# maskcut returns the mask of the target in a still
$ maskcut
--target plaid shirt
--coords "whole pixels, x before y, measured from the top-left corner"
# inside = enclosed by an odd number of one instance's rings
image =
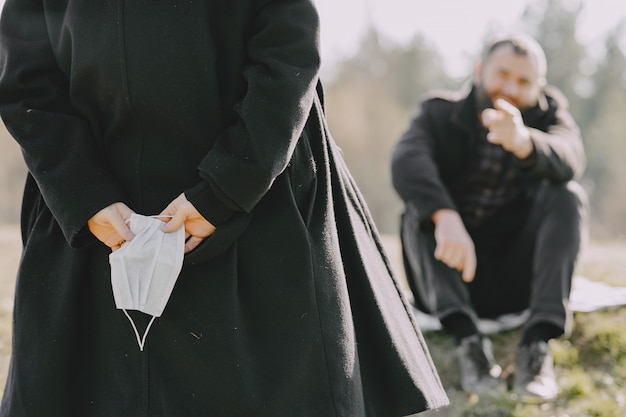
[[[486,139],[487,131],[483,126],[479,124],[480,139],[475,150],[476,154],[464,179],[460,181],[454,189],[450,190],[462,218],[468,228],[477,228],[484,222],[500,210],[513,206],[523,196],[523,191],[518,164],[515,157],[500,146],[492,144]]]

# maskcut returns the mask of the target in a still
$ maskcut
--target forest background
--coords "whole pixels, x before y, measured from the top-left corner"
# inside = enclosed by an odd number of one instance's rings
[[[420,96],[432,89],[459,89],[468,85],[471,66],[467,67],[467,76],[460,78],[447,73],[440,53],[427,38],[419,33],[408,42],[400,43],[392,41],[370,26],[353,53],[333,64],[332,70],[324,73],[327,113],[331,131],[366,199],[379,230],[385,234],[397,234],[402,204],[392,188],[390,176],[390,152],[417,111]],[[580,42],[577,32],[582,6],[581,2],[562,0],[539,0],[526,8],[520,19],[521,25],[543,45],[548,61],[548,82],[560,88],[569,100],[571,112],[581,128],[588,158],[586,171],[581,181],[591,196],[591,236],[600,239],[626,239],[626,180],[626,147],[623,140],[626,135],[626,54],[621,43],[626,27],[623,21],[607,31],[602,50],[589,50]],[[0,125],[0,210],[0,223],[13,223],[18,221],[21,192],[26,171],[18,147]],[[484,30],[484,40],[494,35],[494,28],[486,27],[476,30]],[[476,50],[476,60],[482,51]]]

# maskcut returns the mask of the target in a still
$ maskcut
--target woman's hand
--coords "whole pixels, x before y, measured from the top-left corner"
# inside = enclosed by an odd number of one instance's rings
[[[186,242],[184,252],[188,253],[198,246],[204,239],[212,234],[216,230],[215,226],[205,219],[187,199],[183,193],[170,203],[157,217],[164,216],[171,217],[161,229],[165,232],[172,232],[177,230],[183,225],[185,229]]]
[[[94,236],[114,251],[120,248],[125,241],[129,241],[133,239],[134,235],[130,230],[126,221],[130,218],[133,211],[122,202],[116,202],[104,208],[94,215],[87,223],[89,229]]]

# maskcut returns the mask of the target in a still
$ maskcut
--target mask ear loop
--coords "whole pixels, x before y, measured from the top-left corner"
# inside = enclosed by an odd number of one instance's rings
[[[146,339],[149,331],[153,323],[157,316],[152,316],[152,317],[146,328],[145,333],[144,331],[143,337],[140,337],[139,332],[133,320],[128,313],[126,309],[122,309],[122,310],[130,322],[132,326],[134,332],[141,352],[142,350],[143,352]]]
[[[140,337],[139,332],[133,320],[128,313],[126,309],[122,309],[122,310],[130,322],[132,326],[137,341],[141,352],[142,350],[143,352],[146,339],[149,331],[153,323],[157,316],[153,316],[148,324],[144,333],[143,337]],[[146,217],[155,218],[173,218],[173,215],[150,215]],[[126,224],[130,224],[131,219],[124,220]]]

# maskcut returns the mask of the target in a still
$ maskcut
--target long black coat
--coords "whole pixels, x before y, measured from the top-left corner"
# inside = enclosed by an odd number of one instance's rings
[[[398,416],[444,405],[447,401],[423,340],[401,297],[367,210],[326,128],[318,83],[318,19],[311,0],[144,0],[122,1],[66,0],[8,0],[3,11],[0,42],[0,112],[9,130],[21,146],[29,169],[22,220],[24,251],[17,282],[11,367],[0,413],[1,417],[268,416]],[[140,214],[156,214],[183,191],[205,217],[218,225],[216,232],[187,257],[164,314],[152,325],[144,352],[140,352],[127,319],[115,306],[110,285],[109,249],[95,240],[86,227],[87,220],[101,208],[120,200]]]

